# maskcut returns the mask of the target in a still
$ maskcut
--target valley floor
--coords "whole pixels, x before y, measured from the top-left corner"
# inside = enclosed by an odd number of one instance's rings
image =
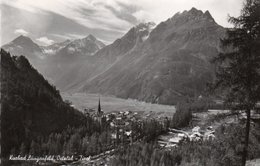
[[[95,94],[88,94],[78,93],[72,94],[66,93],[62,93],[63,99],[71,101],[72,105],[79,110],[84,112],[85,109],[97,110],[98,103],[99,97],[101,101],[101,107],[105,114],[117,113],[122,112],[122,113],[131,112],[131,114],[136,115],[142,119],[160,118],[169,117],[171,118],[176,111],[174,106],[147,103],[131,99],[122,99],[111,96],[107,96]],[[173,147],[178,146],[180,142],[182,142],[188,139],[193,141],[208,140],[210,137],[214,139],[219,139],[215,137],[215,131],[222,125],[228,126],[231,124],[238,123],[239,119],[243,118],[243,115],[238,116],[229,111],[225,110],[209,110],[205,112],[193,113],[193,117],[190,125],[184,128],[177,130],[173,129],[169,129],[169,132],[159,136],[157,140],[162,149],[169,150]],[[108,151],[95,156],[91,156],[85,161],[76,161],[75,163],[71,163],[71,165],[90,165],[94,164],[101,165],[108,164],[108,166],[110,162],[109,160],[114,157],[114,148],[112,151]],[[247,166],[260,166],[259,159],[257,160],[252,160],[247,162]]]
[[[72,102],[72,105],[76,108],[81,111],[84,111],[84,109],[90,109],[97,110],[99,97],[100,97],[101,103],[101,107],[105,114],[107,113],[116,112],[124,112],[128,111],[135,112],[141,117],[153,118],[168,117],[172,117],[175,112],[175,106],[165,105],[147,103],[140,101],[132,99],[123,99],[112,96],[108,96],[95,94],[77,93],[72,94],[68,93],[61,93],[62,96],[64,100],[68,100]]]

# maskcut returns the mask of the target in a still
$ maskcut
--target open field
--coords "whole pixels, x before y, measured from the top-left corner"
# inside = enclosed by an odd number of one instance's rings
[[[171,117],[175,111],[175,107],[173,106],[156,104],[146,103],[131,99],[125,99],[117,98],[112,96],[108,96],[100,95],[101,105],[102,109],[105,113],[112,112],[127,111],[138,112],[138,114],[141,114],[146,116],[148,115],[151,117],[165,117],[163,116]],[[62,93],[62,96],[64,100],[68,100],[72,102],[72,103],[78,110],[82,111],[86,108],[94,109],[96,110],[98,105],[98,101],[99,95],[97,94],[92,94],[76,93],[72,94],[66,93]]]

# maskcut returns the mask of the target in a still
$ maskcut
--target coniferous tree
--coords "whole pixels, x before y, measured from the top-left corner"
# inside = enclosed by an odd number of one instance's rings
[[[246,161],[249,138],[250,122],[251,110],[256,110],[257,103],[260,99],[260,30],[260,0],[246,0],[243,6],[243,8],[239,17],[230,17],[229,22],[233,24],[234,28],[227,30],[227,37],[221,41],[224,51],[217,56],[214,61],[217,65],[217,69],[216,74],[217,80],[215,84],[215,88],[221,88],[225,89],[226,95],[225,102],[230,104],[233,110],[244,110],[246,113],[246,128],[244,148],[242,158],[242,165],[245,165]]]
[[[28,152],[32,155],[37,155],[39,151],[40,148],[38,144],[34,141],[32,141],[30,145],[30,152]]]
[[[20,155],[26,155],[27,153],[26,147],[24,143],[22,143],[20,147]]]

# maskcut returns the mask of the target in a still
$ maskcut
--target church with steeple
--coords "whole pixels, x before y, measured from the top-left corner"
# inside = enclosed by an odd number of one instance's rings
[[[101,108],[101,105],[100,98],[99,96],[98,107],[96,115],[96,119],[100,122],[98,123],[101,123],[103,116],[103,112]]]

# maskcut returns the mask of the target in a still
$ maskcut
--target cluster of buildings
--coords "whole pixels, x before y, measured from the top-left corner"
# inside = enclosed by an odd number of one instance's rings
[[[110,127],[112,131],[111,138],[117,140],[118,142],[127,141],[131,141],[131,140],[133,133],[131,129],[131,123],[134,122],[136,123],[141,122],[140,116],[137,112],[127,111],[122,111],[114,112],[104,113],[101,108],[100,98],[99,98],[97,110],[93,109],[85,109],[84,112],[86,116],[90,116],[97,120],[101,122],[104,117],[108,123],[109,122]]]
[[[159,137],[157,142],[158,142],[161,147],[163,147],[168,148],[177,146],[180,143],[187,141],[200,141],[214,139],[215,137],[214,132],[215,134],[215,130],[210,126],[203,130],[198,126],[195,127],[190,130],[192,131],[185,131],[174,129],[169,129],[170,131],[166,134]]]

